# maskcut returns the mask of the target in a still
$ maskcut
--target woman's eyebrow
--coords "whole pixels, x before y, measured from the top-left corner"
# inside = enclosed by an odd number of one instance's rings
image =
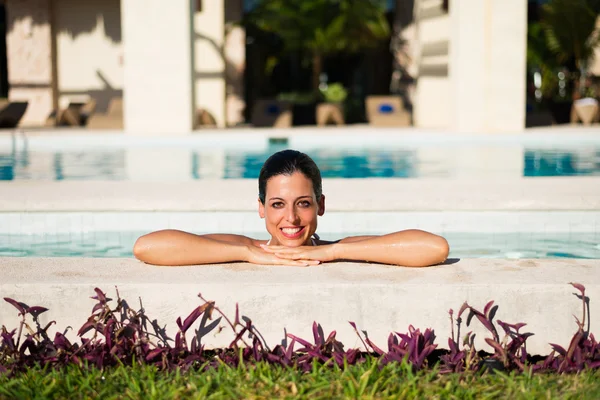
[[[312,199],[312,196],[308,195],[302,195],[304,196],[300,196],[294,200],[297,200],[305,198]],[[285,199],[278,197],[273,197],[268,200],[270,201],[277,200],[281,201],[285,201]]]

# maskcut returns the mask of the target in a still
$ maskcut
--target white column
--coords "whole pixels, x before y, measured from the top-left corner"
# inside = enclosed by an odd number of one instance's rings
[[[194,102],[192,32],[192,1],[186,0],[121,0],[122,28],[124,55],[124,119],[125,129],[128,134],[140,135],[163,134],[183,134],[191,132],[194,126]]]
[[[215,118],[218,127],[224,127],[226,123],[226,68],[227,60],[224,46],[225,24],[225,0],[205,0],[202,5],[202,9],[198,10],[194,16],[194,34],[195,72],[196,106],[209,112]]]
[[[469,132],[504,132],[519,131],[525,128],[527,6],[527,0],[453,0],[450,4],[451,30],[450,35],[450,58],[449,73],[452,84],[454,101],[451,105],[454,117],[452,123],[454,130]]]

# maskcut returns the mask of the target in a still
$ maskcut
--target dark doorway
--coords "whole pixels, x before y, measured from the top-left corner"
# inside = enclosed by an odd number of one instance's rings
[[[0,4],[0,98],[7,98],[9,89],[8,84],[7,59],[6,36],[7,29],[6,28],[6,9],[4,4]]]

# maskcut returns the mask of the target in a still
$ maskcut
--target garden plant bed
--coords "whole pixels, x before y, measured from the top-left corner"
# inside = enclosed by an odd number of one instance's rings
[[[311,342],[288,332],[284,341],[271,349],[249,318],[241,315],[237,306],[234,318],[229,318],[216,305],[199,294],[202,304],[196,307],[185,319],[177,318],[178,331],[174,338],[169,337],[163,325],[147,316],[140,298],[140,308],[137,312],[116,290],[116,300],[109,299],[98,287],[93,298],[96,302],[89,317],[77,332],[80,343],[72,342],[65,336],[67,329],[57,332],[52,339],[47,332],[56,321],[41,326],[39,316],[49,310],[40,306],[30,306],[9,298],[3,298],[17,310],[22,322],[12,330],[2,325],[0,347],[0,373],[10,377],[17,377],[31,368],[94,367],[100,369],[122,365],[153,366],[160,370],[187,372],[213,370],[222,367],[241,368],[263,363],[309,373],[319,366],[344,369],[351,365],[361,365],[376,357],[379,369],[391,364],[406,364],[407,368],[415,372],[432,368],[440,374],[457,373],[509,373],[513,371],[527,374],[555,372],[564,373],[597,370],[600,366],[600,345],[589,330],[589,299],[585,294],[585,286],[571,282],[582,305],[580,318],[575,317],[577,329],[568,345],[551,344],[552,352],[548,355],[532,355],[527,352],[526,341],[534,333],[524,332],[525,323],[508,323],[494,318],[499,307],[490,300],[481,311],[465,302],[458,311],[448,310],[451,335],[447,340],[448,350],[437,349],[436,336],[432,329],[421,330],[409,325],[407,333],[391,332],[386,347],[372,343],[366,331],[360,331],[354,322],[349,322],[362,344],[362,348],[347,348],[337,340],[335,331],[325,335],[322,327],[315,322],[312,327],[313,337]],[[202,339],[221,322],[220,330],[228,326],[232,332],[231,342],[227,348],[205,349]],[[475,334],[468,330],[475,323],[483,325],[490,335],[484,341],[494,350],[493,354],[476,349],[474,340]]]

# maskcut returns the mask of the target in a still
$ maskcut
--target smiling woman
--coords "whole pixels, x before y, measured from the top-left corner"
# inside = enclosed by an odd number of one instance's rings
[[[442,237],[422,230],[406,230],[378,236],[353,236],[334,241],[321,241],[316,234],[318,219],[325,211],[325,197],[322,193],[322,181],[319,169],[309,155],[293,150],[284,150],[274,154],[264,163],[259,176],[258,213],[265,220],[266,228],[272,239],[267,240],[257,240],[245,236],[229,234],[215,234],[199,235],[176,230],[163,230],[144,235],[136,241],[133,251],[136,258],[149,264],[170,266],[207,264],[242,261],[258,264],[271,265],[309,266],[336,260],[372,262],[413,267],[424,267],[445,262],[449,252],[448,242]]]

